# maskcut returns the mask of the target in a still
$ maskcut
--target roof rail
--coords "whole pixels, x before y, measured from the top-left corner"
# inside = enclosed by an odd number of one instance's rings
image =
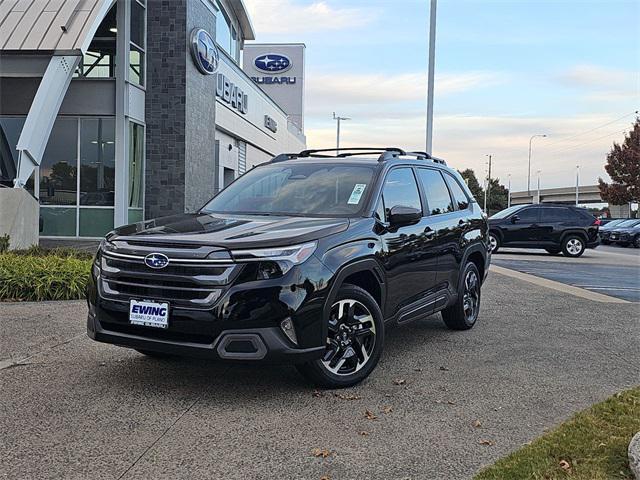
[[[439,164],[446,165],[446,164],[445,160],[440,158],[434,157],[428,153],[423,151],[415,151],[413,152],[408,152],[407,155],[416,155],[418,160],[419,159],[427,159]]]
[[[270,163],[276,163],[298,158],[299,154],[287,153],[283,153],[276,156],[271,159]]]
[[[401,155],[405,153],[402,149],[395,147],[358,147],[348,148],[343,148],[311,149],[301,151],[298,155],[298,157],[303,157],[318,156],[317,153],[328,152],[337,152],[346,151],[343,153],[339,153],[336,157],[345,157],[358,154],[362,154],[367,152],[371,153],[388,152],[394,152]],[[363,152],[361,153],[355,153],[351,154],[347,152]]]
[[[371,154],[380,154],[378,161],[382,162],[394,159],[403,156],[412,156],[419,160],[430,160],[436,163],[447,165],[444,160],[432,156],[426,152],[418,151],[408,152],[396,147],[358,147],[348,148],[307,149],[297,153],[284,153],[273,157],[270,163],[276,163],[299,158],[307,158],[311,157],[322,158],[343,158],[351,156]],[[334,155],[324,155],[323,152],[338,152]]]

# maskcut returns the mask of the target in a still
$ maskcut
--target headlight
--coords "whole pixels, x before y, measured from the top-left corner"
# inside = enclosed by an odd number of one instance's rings
[[[260,279],[276,278],[283,275],[295,265],[299,265],[308,259],[314,252],[317,246],[317,242],[311,242],[306,244],[291,246],[262,249],[242,250],[231,251],[232,258],[238,262],[260,262],[258,270],[258,275]]]

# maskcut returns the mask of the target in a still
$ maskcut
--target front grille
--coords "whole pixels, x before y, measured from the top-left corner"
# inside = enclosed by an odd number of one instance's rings
[[[132,335],[137,335],[153,339],[169,341],[185,342],[203,344],[212,344],[215,340],[215,336],[211,335],[207,335],[170,330],[156,329],[134,325],[127,323],[123,323],[107,322],[100,319],[100,324],[105,330]]]
[[[240,266],[230,262],[225,264],[217,263],[208,263],[204,260],[198,261],[172,258],[168,266],[160,270],[149,268],[144,262],[144,257],[129,255],[114,256],[108,252],[101,252],[101,294],[106,298],[127,303],[132,299],[165,301],[176,307],[203,309],[210,308],[221,295],[223,290],[236,276]]]

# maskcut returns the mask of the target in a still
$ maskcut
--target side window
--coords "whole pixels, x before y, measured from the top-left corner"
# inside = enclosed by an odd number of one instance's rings
[[[453,198],[458,210],[464,210],[468,208],[470,203],[468,197],[459,183],[452,175],[445,173],[445,177],[450,188]]]
[[[448,189],[443,177],[439,171],[430,169],[421,168],[417,170],[419,178],[422,183],[425,193],[430,215],[436,215],[454,211],[454,206]]]
[[[569,208],[559,207],[554,208],[552,207],[541,208],[541,222],[563,222],[571,220],[573,217]]]
[[[404,206],[422,210],[420,197],[416,182],[411,168],[398,168],[393,170],[387,175],[383,189],[383,199],[386,219],[388,218],[390,209],[395,206]]]
[[[539,209],[535,208],[526,208],[519,211],[515,213],[519,218],[519,223],[533,223],[538,221],[538,215]]]

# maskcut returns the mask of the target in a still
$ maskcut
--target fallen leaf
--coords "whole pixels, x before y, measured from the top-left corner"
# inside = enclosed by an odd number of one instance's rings
[[[563,459],[564,460],[560,460],[559,464],[560,468],[561,468],[567,472],[571,473],[571,468],[572,468],[570,463]]]
[[[444,366],[440,366],[439,369],[442,371],[449,371],[449,368]]]
[[[482,426],[482,423],[478,420],[477,419],[472,423],[473,427],[478,428]]]
[[[358,400],[362,398],[363,397],[353,394],[348,394],[334,393],[334,396],[341,399],[346,400]]]
[[[406,382],[406,380],[404,379],[396,379],[392,382],[396,385],[404,385]]]
[[[362,436],[366,436],[369,435],[369,432],[365,431],[362,431],[358,433]]]
[[[326,476],[323,476],[319,479],[322,480],[330,480],[330,477]]]
[[[377,418],[377,417],[374,413],[367,409],[364,414],[365,418],[370,419],[368,420],[373,420]]]
[[[393,410],[394,409],[390,406],[387,406],[383,408],[383,413],[388,414],[392,412]]]
[[[455,405],[455,402],[451,400],[449,400],[446,402],[450,405]]]
[[[418,372],[422,372],[424,370],[421,368],[414,368],[414,371]]]
[[[313,396],[317,398],[325,396],[323,392],[318,390],[314,390],[313,395]]]
[[[488,440],[484,439],[486,440],[482,440],[478,443],[481,445],[494,446],[495,444],[496,443],[491,440]]]
[[[332,454],[330,453],[332,452],[327,449],[315,448],[312,450],[312,454],[316,457],[320,457],[325,458]]]

